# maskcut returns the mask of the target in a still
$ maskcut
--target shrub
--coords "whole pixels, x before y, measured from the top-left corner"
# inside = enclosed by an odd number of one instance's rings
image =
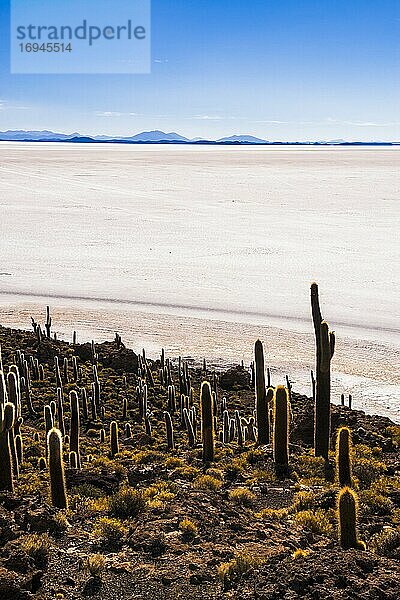
[[[392,438],[392,440],[395,445],[400,446],[400,426],[389,426],[386,431]]]
[[[301,478],[306,479],[325,479],[325,461],[323,457],[316,457],[312,455],[303,454],[298,456],[294,462],[293,466],[299,474]]]
[[[158,482],[147,488],[143,490],[143,494],[145,498],[148,502],[150,508],[159,508],[163,509],[167,503],[171,502],[174,499],[175,495],[171,490],[170,485],[166,482]]]
[[[164,457],[163,453],[153,450],[144,450],[138,452],[132,456],[133,461],[137,464],[149,464],[158,463],[163,461]]]
[[[310,510],[314,508],[315,504],[316,497],[314,492],[310,491],[300,491],[295,494],[291,508],[292,512],[298,512],[306,510]]]
[[[114,474],[121,479],[126,477],[127,472],[126,468],[122,464],[112,460],[104,456],[100,456],[94,460],[90,463],[90,470],[96,473],[103,475],[112,475]]]
[[[182,536],[189,539],[194,537],[197,535],[198,531],[197,525],[187,518],[184,518],[179,524],[179,528],[182,534]]]
[[[293,552],[292,557],[295,561],[296,560],[307,557],[310,553],[310,550],[306,550],[302,549],[299,548]]]
[[[164,463],[167,468],[173,468],[182,467],[185,465],[184,464],[183,460],[177,457],[170,456],[166,458],[165,463]]]
[[[91,554],[86,558],[85,567],[89,572],[91,576],[96,578],[100,578],[105,567],[106,561],[105,557],[101,554]]]
[[[361,488],[366,488],[370,487],[372,483],[378,479],[385,473],[386,469],[386,465],[380,461],[373,459],[362,458],[355,461],[353,465],[353,471],[354,475],[358,480]]]
[[[375,458],[372,450],[367,446],[362,444],[354,445],[353,452],[353,474],[359,480],[360,488],[367,488],[384,474],[386,470],[386,465],[381,461]]]
[[[174,470],[172,474],[173,478],[182,478],[189,481],[193,481],[194,479],[200,475],[201,471],[197,468],[190,466],[182,466],[184,467],[179,467]]]
[[[285,519],[288,515],[288,509],[284,508],[281,509],[265,508],[259,512],[254,515],[258,518],[264,520],[281,520]]]
[[[392,528],[386,528],[381,532],[377,534],[371,539],[370,544],[371,549],[378,555],[383,556],[394,558],[400,558],[400,530]]]
[[[108,512],[109,506],[109,497],[89,498],[82,497],[78,495],[73,495],[75,496],[71,496],[70,503],[70,509],[77,512],[80,516],[88,518],[102,512]]]
[[[254,503],[256,496],[247,488],[239,487],[232,490],[229,494],[229,499],[237,503],[238,504],[246,506],[250,506]]]
[[[29,534],[23,537],[21,544],[24,551],[31,557],[32,557],[37,567],[43,567],[47,564],[48,556],[51,544],[50,538],[47,533],[33,534]]]
[[[222,481],[224,480],[224,474],[222,470],[215,468],[210,468],[206,470],[206,475],[213,477]]]
[[[271,468],[255,469],[254,470],[251,478],[248,483],[267,483],[272,482],[276,480],[276,475],[274,470],[270,467]]]
[[[128,487],[124,487],[109,499],[109,511],[112,516],[124,519],[132,518],[136,517],[146,509],[146,500],[142,492]]]
[[[225,474],[227,478],[232,480],[236,478],[246,468],[247,462],[244,458],[235,458],[225,465],[224,468]]]
[[[393,509],[393,502],[388,498],[373,489],[362,491],[359,495],[359,499],[361,504],[364,509],[371,513],[377,513],[381,515],[385,515],[390,514]]]
[[[332,525],[329,520],[327,513],[323,510],[318,509],[314,512],[311,510],[304,510],[297,513],[294,518],[295,523],[310,530],[314,533],[320,535],[330,535],[333,529]]]
[[[221,564],[218,568],[218,575],[226,589],[238,580],[245,574],[262,563],[259,557],[254,556],[247,552],[240,552],[242,553],[237,553],[233,559],[226,563]]]
[[[127,528],[125,526],[119,519],[114,518],[102,517],[96,521],[95,527],[93,532],[95,537],[99,538],[104,545],[108,545],[113,547],[117,547],[121,545],[122,540],[125,536],[127,532]]]
[[[101,489],[93,485],[86,483],[81,484],[81,485],[73,487],[70,492],[71,496],[75,495],[80,496],[84,498],[99,498],[105,495],[104,494]]]
[[[194,482],[194,486],[199,489],[206,489],[214,491],[220,490],[223,484],[221,480],[206,474],[200,476],[196,478]]]

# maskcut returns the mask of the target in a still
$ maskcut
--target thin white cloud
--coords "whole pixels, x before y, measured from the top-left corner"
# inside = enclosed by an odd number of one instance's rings
[[[258,123],[282,125],[280,124],[295,126],[316,126],[318,127],[330,125],[341,126],[345,125],[359,127],[388,127],[399,126],[400,122],[382,122],[382,123],[371,121],[342,120],[329,117],[320,121],[291,121],[269,120],[258,120],[252,122]]]
[[[256,123],[272,124],[276,124],[278,125],[282,124],[286,124],[290,123],[288,121],[274,120],[259,120],[255,121],[252,121]]]
[[[400,125],[400,122],[388,122],[384,123],[372,122],[365,121],[367,122],[357,121],[344,121],[343,124],[362,127],[389,127],[396,126]]]
[[[28,110],[31,108],[28,106],[18,105],[14,105],[10,104],[5,100],[0,99],[0,110],[4,111],[7,110]]]
[[[136,113],[132,113],[134,112],[128,113],[113,111],[97,111],[96,110],[95,115],[99,117],[111,117],[140,116]]]
[[[224,118],[218,115],[196,115],[192,117],[192,119],[199,120],[220,121]]]

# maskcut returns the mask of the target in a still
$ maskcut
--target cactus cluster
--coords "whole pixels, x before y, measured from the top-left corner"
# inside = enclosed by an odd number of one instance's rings
[[[163,348],[159,360],[153,362],[148,359],[144,350],[138,357],[137,370],[129,380],[126,373],[115,391],[115,411],[106,403],[109,383],[104,377],[103,355],[93,342],[87,348],[89,366],[78,363],[75,331],[72,345],[68,346],[67,356],[54,356],[54,369],[46,363],[46,370],[37,358],[18,350],[6,376],[0,348],[0,490],[12,491],[24,462],[23,413],[36,418],[31,389],[38,413],[42,418],[42,433],[35,432],[35,443],[44,442],[45,453],[38,461],[39,472],[48,470],[52,505],[65,510],[68,506],[65,466],[69,480],[78,477],[78,473],[93,456],[87,454],[85,435],[88,430],[112,460],[125,448],[161,442],[170,452],[168,459],[172,462],[182,448],[198,461],[202,450],[203,471],[207,473],[220,448],[240,456],[249,447],[262,456],[272,453],[276,477],[289,477],[294,459],[290,456],[291,408],[294,395],[290,378],[286,375],[286,385],[271,386],[271,371],[265,367],[263,343],[257,339],[254,348],[254,360],[249,369],[251,382],[254,387],[254,403],[247,413],[240,405],[221,393],[223,381],[204,359],[196,374],[201,378],[201,389],[193,389],[194,371],[187,361],[180,358],[177,365],[167,357]],[[330,369],[335,347],[335,337],[322,317],[319,305],[318,286],[314,283],[311,288],[311,301],[316,343],[316,370],[311,375],[314,403],[315,455],[328,460],[330,445]],[[365,548],[364,544],[358,540],[357,527],[358,498],[353,488],[351,431],[343,426],[337,431],[336,454],[336,478],[340,488],[337,499],[337,510],[339,541],[343,548]],[[45,379],[53,386],[53,398],[46,398],[46,405],[39,405],[34,393]],[[33,319],[34,329],[39,344],[48,344],[42,333],[42,328]],[[46,338],[51,338],[51,316],[48,308],[44,329]],[[114,350],[122,351],[124,347],[120,336],[116,333]],[[139,428],[141,437],[136,437]]]

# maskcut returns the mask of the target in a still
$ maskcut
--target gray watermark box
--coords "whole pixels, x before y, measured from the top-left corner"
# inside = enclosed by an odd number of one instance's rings
[[[59,3],[52,0],[11,0],[11,29],[10,33],[11,57],[11,74],[144,74],[151,72],[151,0],[65,0]]]

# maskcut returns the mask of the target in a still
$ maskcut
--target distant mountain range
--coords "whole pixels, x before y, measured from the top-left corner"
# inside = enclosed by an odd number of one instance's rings
[[[300,144],[313,145],[396,145],[400,142],[356,142],[358,141],[347,142],[343,140],[339,140],[307,142],[289,142],[269,141],[249,135],[234,135],[215,140],[199,138],[190,139],[174,132],[167,133],[157,130],[143,132],[127,137],[99,135],[95,136],[85,136],[75,132],[70,134],[58,133],[47,130],[39,131],[9,130],[0,133],[0,141],[23,141],[46,142],[103,143],[107,143],[158,144],[162,143],[175,144],[193,144],[224,145],[254,145],[258,144],[281,145]]]

